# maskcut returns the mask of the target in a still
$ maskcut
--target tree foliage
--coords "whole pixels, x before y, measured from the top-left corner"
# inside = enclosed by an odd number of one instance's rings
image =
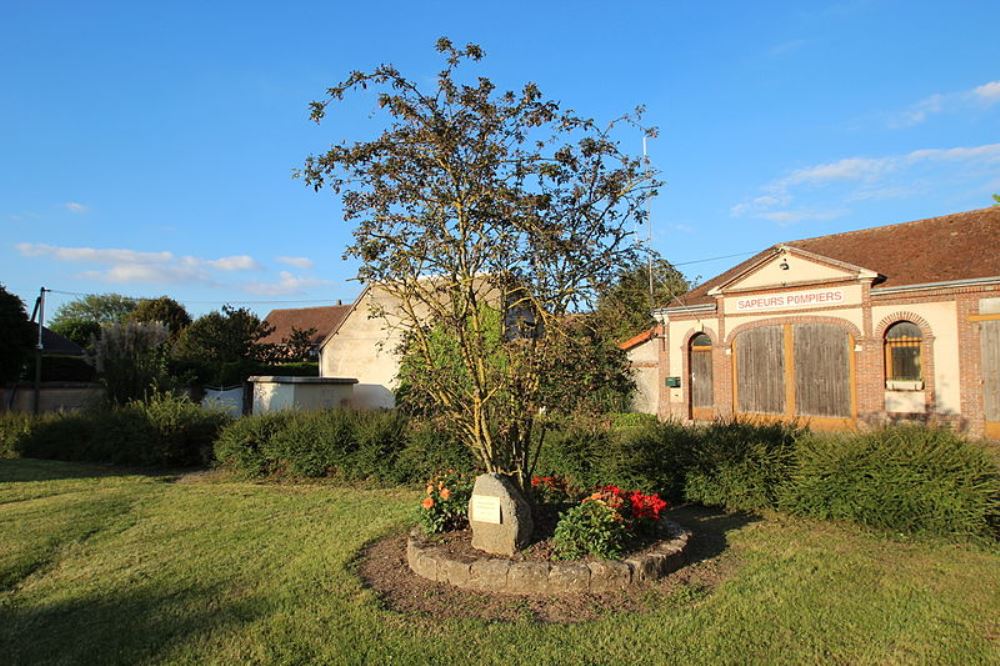
[[[35,333],[27,315],[23,301],[0,284],[0,385],[18,378],[25,363],[29,358],[35,342]]]
[[[436,45],[446,62],[434,85],[425,89],[388,64],[367,72],[354,72],[311,105],[313,120],[321,122],[331,106],[349,94],[376,88],[378,106],[388,117],[385,129],[373,139],[338,143],[323,154],[308,157],[300,174],[316,191],[328,187],[341,197],[345,219],[357,225],[346,255],[360,260],[359,278],[388,291],[399,303],[393,312],[377,312],[389,327],[402,327],[428,369],[461,363],[462,373],[443,373],[421,388],[490,471],[507,474],[524,487],[530,482],[533,449],[539,445],[537,414],[546,404],[543,379],[564,363],[566,343],[572,331],[570,314],[591,310],[597,295],[612,283],[620,266],[634,264],[639,252],[631,231],[644,219],[643,206],[658,184],[640,160],[623,152],[617,138],[625,131],[653,133],[641,126],[641,109],[602,126],[545,98],[534,83],[501,94],[487,77],[462,80],[459,67],[481,59],[485,53],[474,43],[459,49],[444,37]],[[455,345],[448,359],[435,351],[434,331],[446,332]],[[488,327],[489,317],[499,317],[499,336]]]
[[[270,334],[274,328],[247,308],[236,308],[226,305],[220,310],[201,316],[181,332],[174,349],[174,357],[185,361],[206,364],[221,364],[247,360],[270,363],[274,355],[274,346],[260,343],[261,339]]]
[[[165,295],[155,299],[144,299],[138,302],[137,306],[128,316],[129,321],[142,322],[161,322],[167,325],[173,338],[177,337],[183,329],[190,325],[192,320],[184,306],[175,300]]]
[[[137,300],[116,293],[86,295],[61,305],[47,324],[50,329],[83,347],[88,348],[94,339],[101,334],[101,325],[124,322],[137,307]]]
[[[281,360],[286,361],[306,361],[311,359],[316,346],[313,341],[318,331],[314,326],[307,329],[303,329],[293,326],[289,335],[283,338],[280,347]]]
[[[655,322],[651,314],[653,308],[668,305],[673,299],[689,290],[689,284],[682,274],[665,259],[654,253],[652,260],[653,286],[653,296],[650,300],[648,260],[641,260],[633,264],[622,267],[614,283],[599,295],[595,314],[598,328],[607,339],[621,342],[653,326]]]

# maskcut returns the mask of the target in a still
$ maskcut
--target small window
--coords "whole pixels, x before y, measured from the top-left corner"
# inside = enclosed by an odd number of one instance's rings
[[[907,321],[901,321],[894,324],[887,329],[885,336],[885,369],[887,383],[915,382],[919,384],[922,380],[921,350],[922,334],[920,328],[914,323]],[[915,385],[911,388],[918,389],[923,387]]]
[[[712,345],[710,337],[704,333],[698,333],[690,340],[690,346],[692,349],[701,350],[710,349]]]

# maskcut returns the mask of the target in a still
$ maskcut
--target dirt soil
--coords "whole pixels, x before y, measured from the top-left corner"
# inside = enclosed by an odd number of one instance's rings
[[[724,514],[696,507],[680,507],[669,512],[669,517],[692,531],[688,554],[688,564],[672,574],[654,582],[630,587],[619,593],[546,596],[515,595],[469,591],[423,579],[412,572],[406,562],[406,533],[398,533],[374,542],[362,552],[356,562],[357,572],[366,586],[375,592],[386,609],[404,614],[436,618],[476,618],[487,621],[514,622],[528,620],[557,623],[573,623],[594,620],[608,613],[640,612],[669,603],[694,603],[707,596],[739,566],[738,560],[728,549],[725,533],[758,519],[744,514]],[[531,553],[529,548],[527,559],[542,559],[541,553]]]

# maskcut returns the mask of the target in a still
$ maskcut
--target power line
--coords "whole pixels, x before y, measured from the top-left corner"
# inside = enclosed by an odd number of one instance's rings
[[[176,299],[188,304],[228,304],[249,305],[272,304],[317,303],[335,303],[340,299],[309,299],[287,300],[239,300],[227,299],[205,300],[196,300]],[[46,291],[51,293],[78,297],[97,296],[102,294],[92,293],[77,292],[55,289],[47,289]],[[134,301],[155,300],[160,297],[139,297],[123,296],[124,299]]]
[[[748,252],[745,252],[734,254],[689,261],[676,263],[671,263],[675,267],[709,262],[718,260],[749,256],[757,253],[759,251],[752,251]]]

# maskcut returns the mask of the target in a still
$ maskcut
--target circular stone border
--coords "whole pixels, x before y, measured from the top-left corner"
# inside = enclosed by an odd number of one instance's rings
[[[671,521],[662,518],[657,528],[666,538],[656,543],[642,554],[619,560],[548,562],[529,561],[519,562],[485,556],[480,558],[453,556],[427,539],[418,527],[411,531],[407,543],[407,562],[412,572],[426,579],[473,591],[489,591],[510,594],[541,594],[600,593],[619,591],[636,584],[657,579],[675,571],[684,565],[691,532]]]

